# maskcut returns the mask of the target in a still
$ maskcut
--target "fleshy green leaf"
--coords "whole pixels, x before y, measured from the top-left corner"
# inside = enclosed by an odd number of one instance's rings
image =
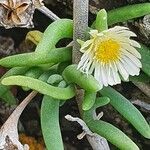
[[[89,92],[85,91],[84,98],[82,104],[82,109],[84,110],[88,110],[94,105],[96,97],[96,93],[94,92],[90,93],[92,92]]]
[[[23,76],[11,76],[6,78],[5,77],[2,81],[2,84],[7,85],[17,85],[27,87],[45,95],[48,95],[54,98],[59,99],[65,100],[74,97],[75,94],[74,87],[70,85],[68,87],[64,88],[63,88],[52,86],[40,80],[29,77]]]
[[[63,47],[65,48],[55,48],[50,51],[51,52],[36,53],[36,52],[20,54],[10,56],[0,59],[0,64],[1,66],[10,67],[25,67],[38,66],[44,64],[49,64],[53,63],[56,64],[60,62],[70,61],[71,59],[71,48]]]
[[[109,123],[99,120],[93,120],[91,121],[87,124],[90,129],[94,132],[104,137],[105,138],[120,149],[121,150],[139,150],[138,146],[127,136],[120,130],[114,126]]]
[[[59,122],[59,100],[55,100],[51,97],[47,96],[44,96],[42,103],[41,110],[41,123],[42,131],[45,143],[48,150],[63,150],[63,143],[61,135],[60,127]]]
[[[62,74],[62,75],[67,82],[70,83],[75,83],[85,90],[89,92],[95,92],[100,90],[101,89],[101,85],[99,85],[99,84],[96,80],[92,75],[88,75],[88,76],[80,71],[80,70],[77,69],[77,65],[71,65],[66,68],[65,69]]]
[[[99,92],[104,96],[106,96],[110,98],[110,104],[121,114],[137,129],[139,133],[140,133],[145,137],[149,139],[150,139],[150,127],[143,116],[137,108],[128,100],[118,92],[112,88],[110,87],[105,87]]]
[[[108,29],[107,20],[107,13],[105,9],[101,9],[97,14],[96,20],[95,23],[95,28],[99,31],[107,30]]]
[[[16,104],[16,100],[12,93],[11,92],[8,87],[5,86],[0,84],[0,98],[10,105],[12,105]]]
[[[146,74],[150,76],[150,48],[146,47],[145,45],[141,44],[141,48],[137,49],[141,55],[142,59],[141,57],[142,67],[143,72],[147,73]]]

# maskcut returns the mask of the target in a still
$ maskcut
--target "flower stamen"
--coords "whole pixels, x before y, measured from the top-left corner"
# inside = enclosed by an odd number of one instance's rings
[[[119,59],[120,53],[120,44],[116,41],[112,39],[107,39],[109,40],[105,40],[101,42],[96,42],[95,53],[95,60],[100,61],[107,64],[108,63],[111,61],[115,61]]]

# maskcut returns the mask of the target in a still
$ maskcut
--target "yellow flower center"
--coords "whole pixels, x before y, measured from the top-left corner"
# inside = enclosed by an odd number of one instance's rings
[[[106,40],[96,43],[95,54],[95,59],[101,62],[105,63],[109,63],[109,62],[118,60],[120,55],[120,44],[116,41],[112,39],[107,39],[109,40]]]

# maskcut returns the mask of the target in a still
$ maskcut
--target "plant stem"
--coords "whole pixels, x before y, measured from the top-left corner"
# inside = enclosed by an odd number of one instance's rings
[[[73,31],[73,43],[74,41],[72,56],[72,62],[76,64],[80,61],[81,56],[81,52],[79,51],[80,47],[79,42],[78,44],[77,39],[79,39],[86,40],[85,33],[88,28],[88,12],[89,4],[89,0],[74,0],[73,5],[73,18],[74,22]],[[76,99],[80,113],[82,114],[82,107],[81,109],[82,105],[82,102],[84,93],[83,90],[79,89],[79,87],[76,87]]]
[[[74,28],[73,40],[74,42],[72,58],[73,63],[79,64],[78,63],[80,60],[81,56],[81,52],[79,51],[80,47],[79,42],[78,44],[77,39],[86,40],[86,37],[85,32],[87,31],[88,27],[88,14],[89,0],[74,0],[73,12]]]

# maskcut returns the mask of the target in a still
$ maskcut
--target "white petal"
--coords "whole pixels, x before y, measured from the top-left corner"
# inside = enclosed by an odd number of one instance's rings
[[[102,82],[104,86],[108,86],[108,83],[106,75],[106,70],[105,66],[101,65],[100,64],[101,68],[101,72]]]
[[[107,77],[109,85],[111,85],[111,86],[115,84],[113,77],[112,70],[111,71],[111,67],[108,63],[108,65],[106,65],[106,69],[108,74],[107,73]]]
[[[92,74],[95,68],[95,62],[93,60],[93,64],[92,62],[90,69],[89,67],[89,74]]]
[[[141,45],[137,42],[133,40],[129,40],[130,44],[135,47],[140,48],[141,48]]]
[[[93,37],[96,37],[98,33],[98,30],[90,30],[89,34]]]
[[[94,77],[98,82],[99,80],[98,73],[98,69],[96,65],[95,67],[94,73]]]
[[[94,75],[95,79],[98,81],[100,86],[101,86],[102,89],[103,86],[101,76],[100,77],[101,72],[99,64],[96,64]]]
[[[123,58],[124,57],[120,58],[120,60],[123,65],[123,66],[130,76],[131,75],[135,75],[135,72],[134,74],[133,70]]]
[[[141,45],[137,42],[126,37],[122,37],[118,35],[117,39],[118,39],[119,42],[129,44],[132,46],[139,48],[141,48]]]
[[[84,63],[82,67],[84,68],[84,72],[85,71],[89,62],[89,59],[87,59]]]
[[[86,40],[88,41],[84,42],[80,50],[80,51],[84,51],[83,50],[85,51],[85,48],[86,48],[94,41],[92,40]]]
[[[123,49],[125,49],[134,55],[138,58],[141,59],[141,55],[134,47],[129,45],[130,44],[123,43],[122,46]]]
[[[117,72],[115,65],[112,63],[112,72],[115,83],[116,84],[121,83],[121,80]]]
[[[78,69],[82,67],[83,67],[83,66],[88,59],[89,61],[89,57],[85,52],[82,56],[77,68]]]
[[[123,63],[124,67],[130,75],[134,76],[135,75],[139,75],[140,69],[133,63],[132,63],[128,57],[123,56],[121,60]]]
[[[122,53],[126,55],[137,67],[141,68],[142,66],[142,65],[138,58],[133,55],[127,51],[126,50],[122,50]]]
[[[112,62],[111,65],[113,68],[113,70],[114,68],[117,73],[118,69],[116,65],[116,62]]]
[[[95,79],[100,82],[101,82],[100,77],[100,68],[98,64],[96,64],[94,74]]]
[[[129,30],[129,28],[128,27],[120,26],[115,26],[114,29],[116,31],[125,30]]]
[[[92,61],[90,59],[89,62],[88,61],[87,65],[85,69],[85,71],[88,75],[90,67],[92,63]]]
[[[92,55],[90,54],[89,53],[88,57],[84,62],[84,64],[82,64],[82,67],[86,74],[90,74],[89,71],[90,67],[93,62],[92,59]],[[80,62],[79,61],[79,63],[80,63]]]
[[[126,30],[122,31],[117,32],[117,34],[121,35],[119,36],[128,37],[137,37],[137,36],[134,32]]]
[[[122,44],[126,43],[124,44],[130,44],[129,39],[130,41],[129,37],[122,36],[119,34],[114,35],[116,34],[113,35],[116,40],[117,41],[121,43]]]
[[[117,63],[117,67],[119,71],[119,72],[125,81],[129,78],[129,74],[128,73],[124,67],[124,66],[119,60]]]
[[[85,42],[85,41],[78,39],[77,38],[77,42],[81,45],[82,48],[82,46]]]
[[[115,32],[115,33],[119,31],[126,30],[130,30],[126,27],[120,26],[116,26],[107,30],[109,32],[110,31],[111,32]]]
[[[94,75],[95,79],[99,82],[99,84],[103,86],[101,75],[100,64],[96,63],[98,64],[95,64],[95,68]]]
[[[81,58],[81,62],[84,63],[88,58],[89,60],[89,55],[86,53],[84,53]]]

